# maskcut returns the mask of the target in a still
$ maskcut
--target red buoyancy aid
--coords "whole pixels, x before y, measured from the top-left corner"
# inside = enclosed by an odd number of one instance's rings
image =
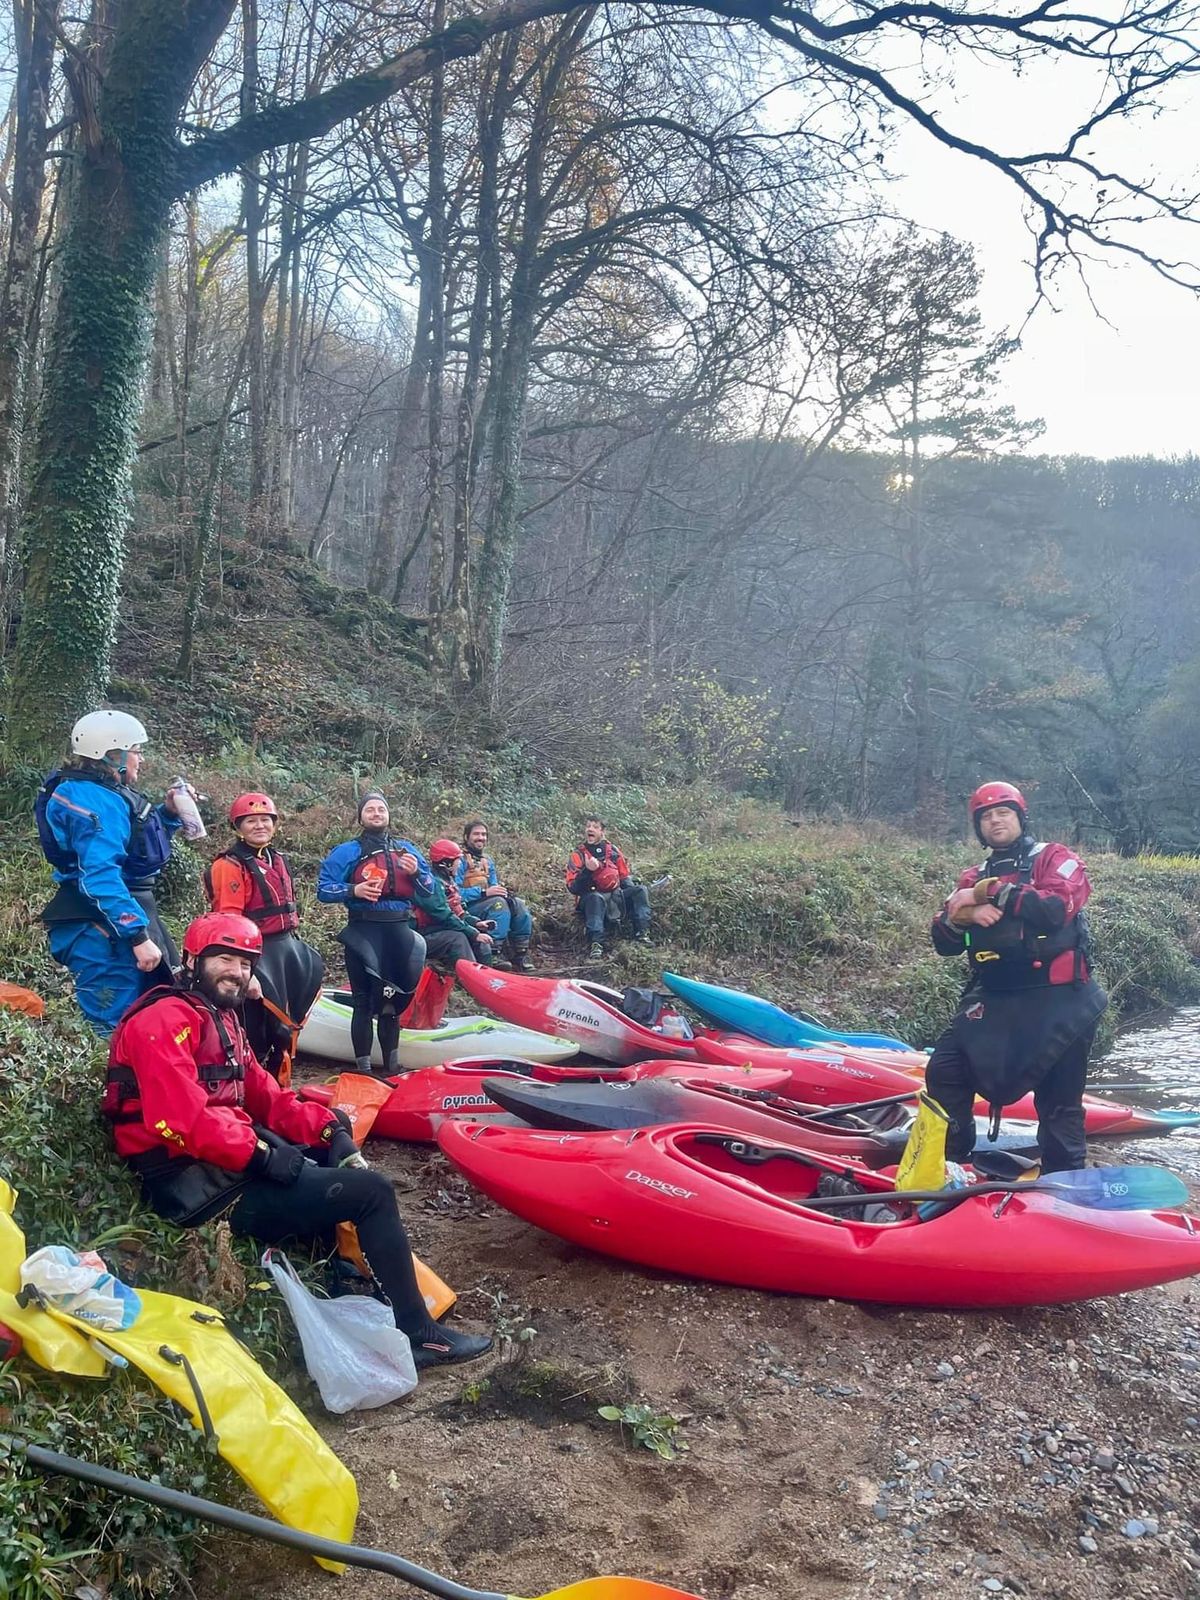
[[[620,852],[611,841],[605,839],[592,846],[585,847],[599,860],[600,865],[592,874],[592,885],[599,892],[610,892],[618,887],[620,880]]]
[[[199,1025],[199,1035],[194,1050],[196,1073],[210,1104],[238,1108],[244,1106],[246,1071],[256,1063],[240,1019],[232,1012],[220,1012],[197,992],[161,985],[141,996],[124,1014],[114,1037],[100,1110],[110,1123],[117,1153],[141,1171],[148,1164],[164,1168],[170,1162],[188,1161],[188,1157],[170,1153],[162,1139],[144,1125],[139,1082],[133,1067],[121,1060],[121,1031],[131,1017],[168,997],[182,1002],[195,1012]]]
[[[459,887],[453,880],[435,872],[435,882],[440,884],[445,893],[447,904],[452,914],[459,919],[465,921],[468,915]],[[417,928],[422,931],[444,925],[437,922],[433,914],[425,907],[419,905],[414,908],[414,918]]]
[[[361,882],[383,882],[381,901],[413,900],[416,891],[413,877],[402,869],[399,864],[401,852],[389,845],[368,851],[364,849],[358,861],[351,870],[347,881],[353,884]]]
[[[216,858],[228,860],[240,868],[248,883],[248,893],[240,913],[255,923],[264,937],[298,929],[299,919],[291,876],[285,857],[277,851],[269,849],[259,852],[239,842]],[[210,904],[214,900],[211,867],[205,873],[205,885]]]

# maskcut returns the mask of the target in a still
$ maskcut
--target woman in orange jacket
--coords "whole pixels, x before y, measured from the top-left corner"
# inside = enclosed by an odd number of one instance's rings
[[[205,875],[205,888],[211,910],[245,916],[261,930],[264,951],[256,969],[263,996],[246,1002],[245,1023],[256,1057],[283,1085],[289,1081],[298,1033],[320,992],[325,970],[321,954],[298,936],[299,918],[287,859],[272,843],[279,818],[273,800],[262,792],[239,794],[230,808],[229,821],[237,837],[232,846],[215,858]]]

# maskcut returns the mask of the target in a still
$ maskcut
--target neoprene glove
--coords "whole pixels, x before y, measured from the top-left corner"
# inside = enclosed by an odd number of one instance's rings
[[[246,1170],[253,1175],[262,1177],[284,1186],[294,1185],[303,1170],[306,1158],[301,1148],[282,1140],[270,1143],[260,1134]]]

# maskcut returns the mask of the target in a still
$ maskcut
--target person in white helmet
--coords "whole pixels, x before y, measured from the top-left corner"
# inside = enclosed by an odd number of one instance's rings
[[[170,854],[173,835],[180,825],[174,791],[156,806],[136,789],[147,732],[138,718],[117,710],[99,710],[79,719],[72,730],[70,763],[46,777],[37,797],[36,818],[41,846],[52,868],[57,890],[42,913],[53,957],[73,973],[78,1004],[98,1035],[107,1037],[130,1004],[158,981],[168,980],[179,956],[157,912],[154,883]]]

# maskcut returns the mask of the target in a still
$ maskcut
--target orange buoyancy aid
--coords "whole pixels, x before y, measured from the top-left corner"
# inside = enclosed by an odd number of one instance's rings
[[[486,854],[476,857],[468,851],[464,851],[464,860],[465,864],[461,888],[477,888],[486,892],[491,881],[492,861]]]

